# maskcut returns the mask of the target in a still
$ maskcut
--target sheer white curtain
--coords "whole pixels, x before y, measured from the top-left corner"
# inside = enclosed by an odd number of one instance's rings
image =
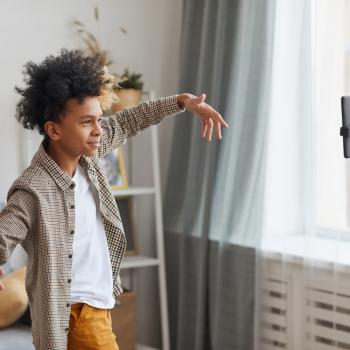
[[[341,121],[340,97],[349,91],[349,53],[350,41],[348,20],[350,13],[348,0],[297,0],[293,1],[281,0],[276,3],[271,102],[267,154],[263,235],[258,263],[256,295],[256,348],[272,349],[321,350],[350,349],[350,249],[349,202],[350,182],[349,161],[344,160],[342,153],[342,142],[339,132]]]

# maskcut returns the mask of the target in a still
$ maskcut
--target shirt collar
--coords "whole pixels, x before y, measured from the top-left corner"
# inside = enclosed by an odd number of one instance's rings
[[[45,168],[56,183],[63,191],[69,188],[74,188],[75,184],[71,177],[63,170],[57,164],[50,156],[46,151],[44,147],[44,142],[42,142],[39,147],[39,148],[32,161],[32,164],[39,163]],[[85,156],[81,156],[79,160],[80,165],[86,170],[91,170],[90,160]]]

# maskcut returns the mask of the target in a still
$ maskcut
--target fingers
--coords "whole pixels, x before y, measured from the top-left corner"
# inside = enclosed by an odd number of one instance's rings
[[[201,135],[204,139],[207,129],[207,125],[201,118]]]
[[[196,106],[197,104],[197,109],[195,112],[199,115],[201,122],[201,136],[209,141],[211,141],[212,134],[214,125],[216,130],[216,137],[220,140],[222,139],[221,126],[228,128],[228,124],[223,118],[220,113],[219,113],[212,107],[206,103],[199,105],[206,99],[206,94],[202,94],[194,99]]]
[[[218,139],[222,139],[221,130],[221,125],[217,120],[216,123],[216,135]]]
[[[213,120],[211,119],[209,119],[208,133],[207,138],[208,141],[211,141],[212,134],[213,128]]]
[[[214,112],[213,118],[221,124],[226,128],[228,128],[228,124],[227,123],[223,118],[220,113],[216,112],[215,114]]]
[[[227,123],[219,113],[219,118],[218,118],[220,123],[226,127],[227,128],[228,128],[228,124]]]
[[[201,133],[201,135],[204,139],[205,135],[208,141],[212,141],[211,140],[213,129],[214,124],[215,122],[216,131],[216,135],[217,139],[222,140],[221,125],[218,121],[213,122],[212,118],[211,120],[210,118],[207,122],[203,122],[202,120]]]
[[[221,124],[226,128],[228,128],[228,124],[227,123],[223,118],[220,113],[215,110],[212,108],[211,108],[212,110],[212,114],[211,112],[210,118],[212,118],[216,121],[217,121]]]
[[[220,124],[224,126],[226,128],[228,128],[228,126],[227,122],[223,119],[222,115],[213,108],[213,107],[206,103],[202,106],[198,106],[199,105],[206,99],[206,94],[204,93],[197,97],[193,100],[197,106],[197,108],[201,107],[201,111],[197,110],[196,112],[199,113],[197,112],[201,113],[202,109],[205,113],[207,118],[208,117],[211,118],[220,122]]]

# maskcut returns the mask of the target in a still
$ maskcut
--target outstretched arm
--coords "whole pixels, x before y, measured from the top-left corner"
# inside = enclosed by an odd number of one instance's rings
[[[128,138],[138,134],[145,129],[160,122],[167,116],[173,115],[184,111],[184,108],[181,108],[177,102],[177,95],[161,98],[151,101],[140,103],[137,107],[128,108],[109,117],[102,119],[101,126],[103,130],[103,133],[101,137],[101,145],[98,151],[98,156],[101,157],[110,152],[119,146],[125,144]]]
[[[202,127],[201,132],[202,137],[206,137],[208,141],[211,141],[211,136],[213,131],[213,127],[215,126],[217,138],[221,140],[221,126],[228,127],[228,125],[219,113],[212,107],[208,104],[204,102],[206,96],[204,93],[200,97],[187,93],[180,94],[154,100],[155,101],[143,102],[135,107],[126,109],[102,120],[102,124],[103,133],[101,139],[101,145],[98,152],[99,158],[103,156],[119,146],[126,143],[128,138],[138,134],[149,126],[157,124],[167,116],[173,115],[187,110],[193,113],[200,118]]]

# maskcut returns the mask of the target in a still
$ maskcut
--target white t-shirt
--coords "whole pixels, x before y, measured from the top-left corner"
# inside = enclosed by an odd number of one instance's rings
[[[113,308],[115,303],[113,295],[113,282],[112,271],[109,252],[106,235],[102,220],[101,213],[97,204],[98,203],[96,191],[93,185],[88,178],[79,164],[72,178],[75,184],[75,230],[73,244],[73,251],[71,293],[71,303],[85,303],[98,308]]]

